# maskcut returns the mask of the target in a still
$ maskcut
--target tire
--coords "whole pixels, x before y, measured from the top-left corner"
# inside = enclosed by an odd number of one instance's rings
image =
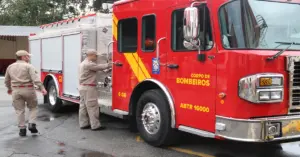
[[[136,114],[136,119],[138,131],[140,132],[142,138],[149,144],[156,147],[165,146],[172,144],[177,140],[176,135],[177,137],[177,130],[172,129],[171,126],[171,114],[167,99],[165,98],[164,94],[161,90],[155,89],[154,90],[150,90],[145,92],[140,98],[137,105]],[[151,128],[147,127],[143,124],[143,120],[144,122],[155,121],[157,125],[151,125]],[[145,110],[149,109],[148,112]],[[155,115],[151,117],[150,118],[151,115]]]
[[[62,101],[61,99],[57,97],[57,89],[55,84],[53,80],[51,80],[48,84],[47,89],[47,93],[48,91],[47,97],[48,105],[51,111],[55,113],[60,111],[60,110],[62,107]]]

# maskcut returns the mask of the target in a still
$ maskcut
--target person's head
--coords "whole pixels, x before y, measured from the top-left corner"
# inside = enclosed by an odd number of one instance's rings
[[[86,53],[88,60],[92,61],[96,61],[97,59],[97,51],[93,49],[89,49]]]
[[[27,62],[31,61],[30,60],[31,53],[30,55],[27,51],[23,50],[20,50],[16,52],[16,58],[17,60],[21,60]]]

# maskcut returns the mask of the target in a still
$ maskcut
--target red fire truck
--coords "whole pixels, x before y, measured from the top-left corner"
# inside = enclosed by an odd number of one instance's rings
[[[268,1],[252,0],[143,0],[122,0],[113,4],[113,14],[90,15],[76,19],[72,19],[41,26],[44,32],[35,36],[30,37],[30,49],[33,54],[32,64],[41,69],[41,77],[49,93],[45,98],[53,111],[58,111],[64,101],[79,102],[77,68],[88,48],[95,48],[99,53],[99,62],[104,63],[112,57],[114,64],[111,72],[107,71],[98,73],[99,103],[102,112],[129,119],[132,125],[136,127],[145,141],[154,146],[159,146],[168,144],[174,140],[178,130],[210,138],[225,139],[248,142],[263,142],[289,140],[296,140],[300,137],[300,19],[294,17],[300,13],[299,0],[272,0]]]

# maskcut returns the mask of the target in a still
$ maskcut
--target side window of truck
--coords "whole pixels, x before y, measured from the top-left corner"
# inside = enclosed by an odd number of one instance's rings
[[[119,21],[118,24],[118,51],[122,53],[133,53],[137,51],[137,44],[138,38],[137,40],[138,34],[138,22],[136,18],[131,18],[127,19],[124,19]]]
[[[147,15],[142,18],[142,50],[145,52],[153,52],[155,50],[156,42],[156,19],[155,15]]]
[[[203,4],[199,6],[198,5],[199,15],[199,31],[200,33],[199,38],[201,42],[201,50],[207,50],[211,49],[213,45],[212,34],[212,29],[210,24],[210,20],[209,11],[206,5],[207,4]],[[172,14],[172,26],[171,30],[172,30],[171,36],[172,40],[171,39],[172,50],[175,51],[191,51],[187,49],[186,49],[183,44],[184,40],[183,33],[183,25],[184,9],[177,9],[179,10],[174,10]]]

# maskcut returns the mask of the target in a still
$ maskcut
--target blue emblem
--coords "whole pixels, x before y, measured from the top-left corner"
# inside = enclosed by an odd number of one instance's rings
[[[153,58],[152,61],[152,73],[155,74],[160,74],[160,68],[159,59],[157,58]]]

